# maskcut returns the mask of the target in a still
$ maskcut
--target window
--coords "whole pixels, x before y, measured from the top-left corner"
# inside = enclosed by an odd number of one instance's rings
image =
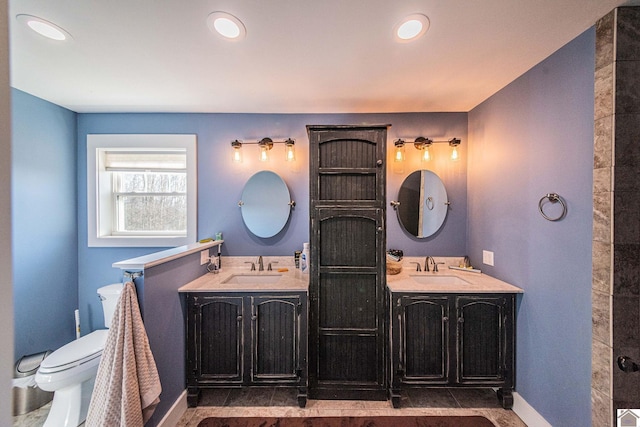
[[[88,246],[107,246],[172,247],[196,242],[197,203],[196,176],[196,135],[87,135],[88,223]]]

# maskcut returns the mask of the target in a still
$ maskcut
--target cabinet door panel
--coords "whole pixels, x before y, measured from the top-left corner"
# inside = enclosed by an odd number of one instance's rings
[[[376,196],[376,176],[372,174],[350,174],[344,173],[339,175],[333,174],[323,174],[319,176],[320,196],[321,200],[349,201],[374,200]]]
[[[504,376],[505,335],[504,326],[505,299],[501,297],[461,297],[456,300],[458,316],[458,343],[460,350],[458,373],[460,382],[492,379],[498,381],[503,380]]]
[[[322,169],[343,168],[348,169],[375,168],[379,153],[378,144],[383,143],[380,136],[380,132],[368,130],[349,132],[349,136],[342,132],[333,132],[329,131],[322,136],[321,141],[318,145],[318,167]]]
[[[378,209],[362,210],[330,209],[321,209],[319,213],[320,249],[320,257],[319,261],[320,267],[360,267],[376,267],[377,254],[378,218],[382,212]]]
[[[211,297],[203,299],[198,308],[199,321],[195,321],[200,339],[196,349],[199,356],[197,366],[201,379],[221,379],[242,382],[242,362],[243,356],[242,341],[242,316],[243,306],[241,297]]]
[[[378,354],[376,335],[342,335],[326,334],[320,337],[320,345],[318,381],[338,382],[377,383],[379,374],[378,369],[382,355]]]
[[[319,316],[319,324],[322,329],[338,328],[375,330],[377,325],[376,300],[378,291],[376,274],[358,274],[340,273],[334,274],[326,273],[321,275],[319,290],[320,311]]]
[[[252,304],[252,340],[253,346],[252,381],[257,382],[263,381],[292,380],[297,379],[297,372],[299,368],[298,355],[298,330],[300,297],[285,297],[269,296],[267,297],[251,297]]]
[[[405,380],[425,380],[446,383],[448,376],[448,304],[447,297],[442,298],[405,298],[401,301],[403,306],[402,325],[402,334],[401,338],[403,346]]]

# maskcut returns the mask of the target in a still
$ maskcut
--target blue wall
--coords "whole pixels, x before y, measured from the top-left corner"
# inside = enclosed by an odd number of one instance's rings
[[[121,273],[110,266],[113,262],[157,251],[163,248],[87,248],[86,156],[86,135],[93,133],[194,133],[198,138],[198,238],[210,237],[222,230],[225,241],[223,255],[247,256],[252,255],[292,255],[308,238],[309,217],[308,210],[308,140],[306,130],[307,124],[392,124],[388,136],[388,160],[393,154],[393,139],[427,136],[433,139],[460,138],[462,160],[452,164],[444,158],[449,154],[447,144],[437,144],[439,160],[434,161],[432,168],[444,179],[452,205],[446,225],[434,238],[420,240],[409,236],[400,229],[393,210],[388,208],[388,247],[404,249],[407,255],[464,255],[466,246],[466,173],[467,113],[417,113],[413,114],[338,114],[334,115],[276,114],[79,114],[78,123],[78,235],[79,257],[79,294],[82,322],[89,325],[87,331],[103,327],[102,312],[95,294],[97,289],[103,285],[121,280]],[[296,152],[298,171],[290,171],[284,160],[284,146],[276,144],[271,152],[272,159],[268,168],[278,172],[289,186],[291,197],[297,204],[285,229],[273,238],[262,239],[252,236],[243,224],[237,203],[240,199],[244,183],[256,172],[265,168],[257,161],[257,146],[244,146],[244,163],[238,167],[231,162],[231,141],[237,139],[248,141],[261,139],[266,136],[276,139],[290,137],[296,140]],[[407,149],[408,162],[404,174],[395,174],[388,168],[388,201],[397,199],[397,193],[402,181],[411,171],[419,168],[419,152],[410,145]]]
[[[138,287],[138,294],[143,293],[144,297],[142,304],[145,326],[162,385],[161,400],[147,426],[156,426],[178,398],[185,391],[185,326],[183,320],[187,310],[184,304],[185,299],[178,294],[178,288],[207,273],[206,266],[200,265],[200,253],[194,253],[176,260],[146,269],[143,278],[136,281],[141,283]]]
[[[590,387],[591,373],[591,257],[595,31],[590,29],[469,113],[468,225],[469,231],[468,249],[475,265],[481,265],[483,249],[495,252],[495,267],[482,265],[484,272],[520,286],[525,290],[518,316],[517,367],[517,392],[554,426],[591,425]],[[566,218],[557,222],[546,221],[538,212],[538,199],[550,192],[559,193],[566,201],[569,210]]]
[[[12,208],[14,295],[15,358],[49,349],[54,350],[75,338],[74,310],[78,307],[77,250],[76,133],[76,114],[68,110],[14,89],[12,93]]]

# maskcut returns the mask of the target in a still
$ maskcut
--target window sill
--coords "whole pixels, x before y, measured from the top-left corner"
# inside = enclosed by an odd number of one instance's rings
[[[147,236],[149,237],[141,236],[102,236],[98,237],[89,237],[88,246],[91,247],[173,247],[187,245],[195,239],[188,236]]]

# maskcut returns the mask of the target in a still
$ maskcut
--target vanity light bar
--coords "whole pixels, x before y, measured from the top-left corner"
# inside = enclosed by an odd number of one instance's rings
[[[258,141],[252,141],[248,142],[239,140],[232,141],[231,144],[233,151],[232,161],[236,163],[242,163],[242,145],[258,145],[260,149],[259,161],[268,161],[269,157],[268,152],[272,149],[274,144],[285,144],[285,157],[286,161],[291,162],[295,161],[295,140],[289,138],[279,141],[275,141],[270,138],[266,137]]]
[[[457,161],[459,158],[459,154],[457,148],[461,141],[459,138],[453,138],[446,140],[433,140],[422,136],[415,138],[413,145],[417,150],[422,151],[421,160],[422,162],[426,162],[430,161],[432,157],[429,148],[432,144],[439,143],[448,143],[452,149],[450,157],[452,161]],[[405,159],[404,150],[404,146],[407,142],[404,139],[400,138],[393,142],[395,147],[394,160],[396,162],[403,162]],[[401,171],[401,167],[396,167],[396,172]]]

